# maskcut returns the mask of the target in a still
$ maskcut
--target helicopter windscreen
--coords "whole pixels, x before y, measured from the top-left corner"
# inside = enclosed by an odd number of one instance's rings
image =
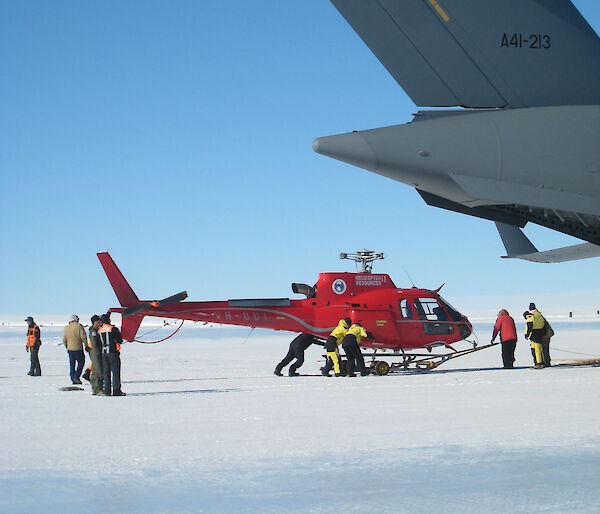
[[[453,321],[462,321],[464,317],[459,311],[455,309],[452,305],[440,296],[440,301],[446,308],[450,316]]]
[[[419,298],[414,300],[414,307],[420,319],[430,321],[448,321],[448,317],[435,298]]]

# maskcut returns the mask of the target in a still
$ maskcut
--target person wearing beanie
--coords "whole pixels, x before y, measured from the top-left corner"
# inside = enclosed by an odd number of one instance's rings
[[[92,389],[92,395],[104,396],[103,383],[102,346],[98,331],[102,325],[101,317],[97,315],[93,315],[91,319],[91,325],[89,329],[89,336],[88,345],[90,358],[92,362],[91,369],[90,382]]]
[[[85,357],[83,349],[87,344],[87,336],[83,327],[80,323],[77,314],[72,314],[69,324],[65,327],[63,335],[63,343],[68,353],[69,358],[70,376],[72,384],[82,384],[81,380],[81,376],[85,362]]]
[[[110,315],[108,313],[101,316],[102,325],[98,330],[102,351],[103,386],[104,396],[125,396],[126,394],[121,389],[121,378],[120,374],[121,370],[120,349],[123,341],[120,330],[110,322]]]
[[[530,316],[527,321],[527,327],[526,338],[530,339],[536,355],[536,361],[535,368],[540,369],[548,366],[549,364],[544,361],[544,353],[542,343],[545,331],[546,321],[543,315],[536,307],[535,303],[529,303],[529,312]]]
[[[524,311],[523,314],[526,323],[525,338],[528,339],[527,333],[529,329],[529,323],[533,323],[533,318],[530,313],[529,311]],[[537,362],[536,359],[536,354],[535,349],[533,345],[533,342],[530,341],[530,348],[533,361],[533,365],[535,366]]]
[[[343,339],[351,325],[351,319],[349,317],[339,320],[338,324],[330,334],[325,345],[327,362],[321,370],[322,375],[327,376],[333,367],[335,376],[340,376],[342,373],[340,366],[341,357],[340,356],[339,347]]]
[[[366,376],[370,374],[366,367],[360,348],[361,341],[363,337],[372,338],[372,334],[366,331],[359,320],[355,320],[348,330],[342,341],[342,346],[347,358],[347,377],[355,377],[354,372],[357,367],[360,372],[361,376]]]
[[[33,317],[29,316],[25,320],[28,326],[27,335],[26,351],[30,353],[30,370],[27,375],[34,376],[41,376],[41,368],[39,358],[39,349],[41,345],[41,334],[39,326],[34,322]]]

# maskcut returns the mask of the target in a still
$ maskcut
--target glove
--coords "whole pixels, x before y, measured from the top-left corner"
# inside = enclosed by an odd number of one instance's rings
[[[493,339],[491,339],[491,343],[489,344],[494,344],[495,340]]]
[[[366,331],[367,335],[367,338],[372,339],[374,339],[374,337],[372,333],[373,332]]]

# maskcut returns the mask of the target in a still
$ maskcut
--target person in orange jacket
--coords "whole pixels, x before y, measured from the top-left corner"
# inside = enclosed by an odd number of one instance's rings
[[[501,309],[498,314],[494,327],[491,342],[493,344],[497,335],[499,334],[501,343],[503,365],[504,369],[512,369],[514,366],[514,356],[516,345],[518,338],[514,319],[511,317],[506,309]]]
[[[101,318],[102,324],[98,331],[98,335],[102,348],[103,390],[105,396],[125,396],[126,394],[121,389],[121,371],[120,348],[123,341],[120,330],[115,326],[111,324],[109,314],[104,314]]]
[[[41,334],[39,326],[34,321],[32,317],[28,316],[25,320],[28,324],[26,348],[26,351],[30,353],[30,370],[27,375],[34,376],[41,376],[41,368],[38,354],[41,344]]]

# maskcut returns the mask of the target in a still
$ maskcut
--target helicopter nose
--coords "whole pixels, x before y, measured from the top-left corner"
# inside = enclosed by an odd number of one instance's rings
[[[467,317],[463,315],[463,322],[459,324],[459,331],[462,338],[465,339],[469,337],[473,332],[472,324],[469,321]]]
[[[378,160],[372,148],[367,142],[360,132],[355,131],[350,133],[323,137],[315,139],[312,144],[313,150],[317,153],[328,156],[359,167],[372,171],[378,169]]]

